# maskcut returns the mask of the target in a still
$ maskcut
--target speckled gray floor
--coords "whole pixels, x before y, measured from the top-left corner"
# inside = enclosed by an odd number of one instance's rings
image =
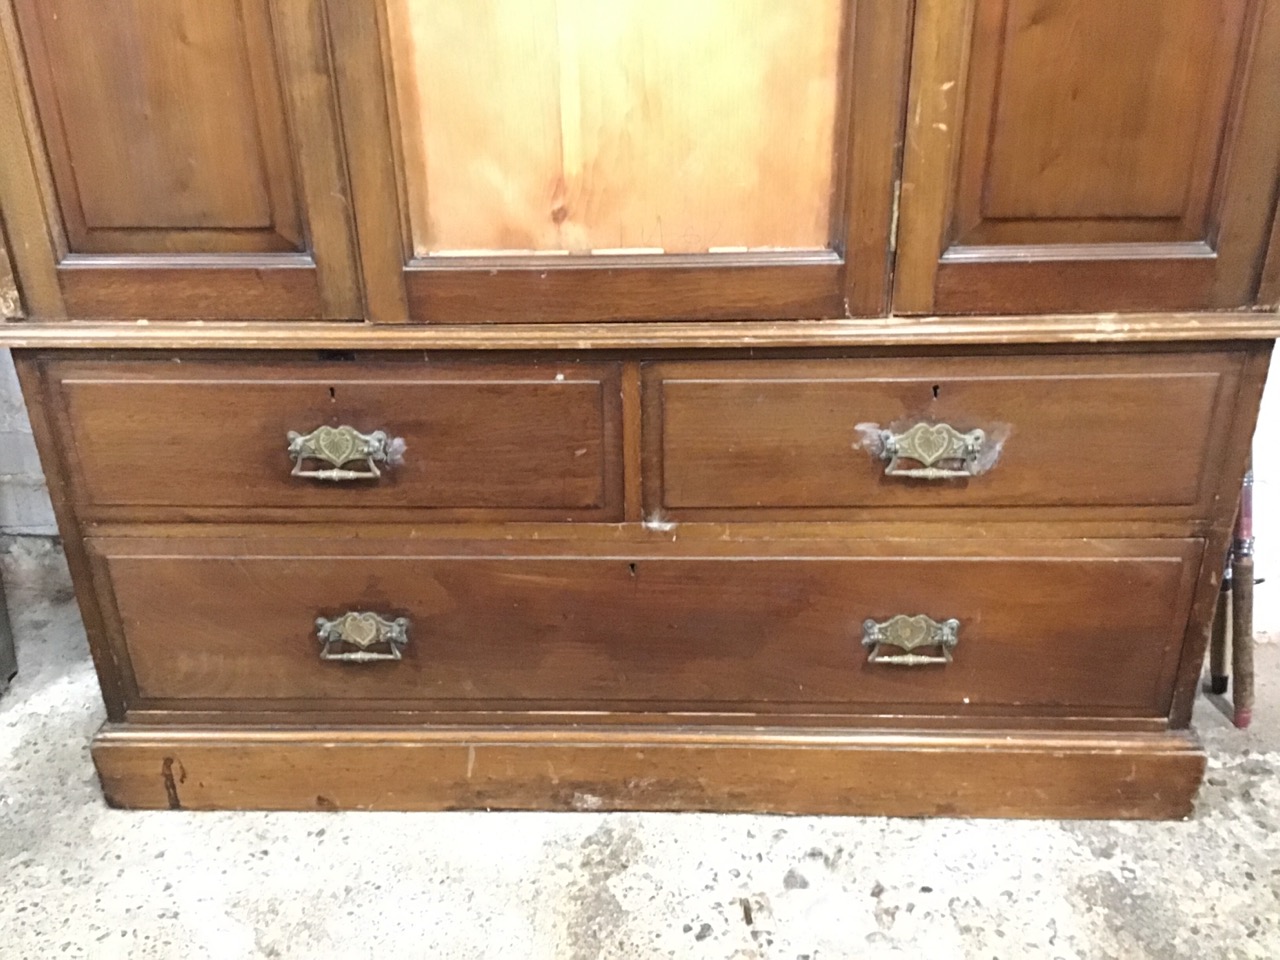
[[[0,958],[182,958],[498,958],[504,960],[699,958],[1014,960],[1021,958],[1278,958],[1280,947],[1280,645],[1262,647],[1260,700],[1254,731],[1240,735],[1204,700],[1197,721],[1213,756],[1196,818],[1190,823],[1070,823],[680,815],[127,813],[103,805],[85,748],[102,712],[79,621],[58,554],[36,540],[8,544],[6,569],[22,673],[0,704]]]

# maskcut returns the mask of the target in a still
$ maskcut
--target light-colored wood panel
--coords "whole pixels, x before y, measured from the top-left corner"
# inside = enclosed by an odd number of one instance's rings
[[[405,163],[406,188],[416,252],[659,250],[672,253],[738,248],[824,248],[830,243],[840,45],[845,3],[840,0],[704,0],[695,4],[667,0],[436,0],[386,0]]]

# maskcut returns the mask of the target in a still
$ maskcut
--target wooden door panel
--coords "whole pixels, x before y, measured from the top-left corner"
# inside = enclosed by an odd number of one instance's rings
[[[21,0],[18,6],[38,105],[70,248],[75,252],[186,252],[232,250],[299,250],[301,243],[300,219],[294,192],[281,91],[272,52],[269,9],[259,0],[239,4],[113,0],[105,7],[72,0]],[[123,70],[121,57],[132,62]]]
[[[1268,92],[1279,79],[1280,31],[1274,4],[1261,0],[984,0],[946,4],[927,0],[920,6],[902,205],[901,253],[895,303],[900,312],[1009,312],[1216,308],[1245,305],[1253,297],[1267,225],[1266,202],[1258,203],[1274,182],[1280,138],[1280,113]]]
[[[449,323],[691,319],[775,319],[881,313],[885,309],[895,154],[908,41],[909,10],[895,0],[798,0],[794,3],[652,0],[558,3],[547,0],[506,0],[480,5],[460,0],[329,0],[371,318]]]
[[[323,9],[313,0],[277,4],[266,0],[12,0],[17,108],[33,148],[30,178],[17,188],[45,197],[60,302],[42,304],[36,314],[96,317],[223,318],[357,317],[360,305],[340,162],[341,148],[331,90]]]
[[[491,254],[557,251],[586,254],[625,250],[655,255],[757,249],[825,249],[830,245],[840,44],[844,0],[707,0],[691,6],[681,0],[617,0],[611,3],[556,4],[555,0],[510,0],[478,8],[472,0],[387,0],[389,38],[414,256],[422,257],[469,251]]]

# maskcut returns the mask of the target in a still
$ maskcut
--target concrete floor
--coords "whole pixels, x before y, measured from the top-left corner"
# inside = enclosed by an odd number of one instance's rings
[[[1075,823],[680,815],[510,814],[205,814],[112,812],[102,802],[86,746],[103,713],[61,557],[45,540],[10,541],[4,562],[22,672],[0,704],[0,958],[397,958],[535,960],[706,958],[1013,960],[1020,958],[1278,958],[1280,950],[1280,644],[1260,649],[1260,699],[1253,731],[1234,732],[1211,702],[1201,701],[1196,722],[1211,752],[1210,772],[1195,819],[1187,823]]]

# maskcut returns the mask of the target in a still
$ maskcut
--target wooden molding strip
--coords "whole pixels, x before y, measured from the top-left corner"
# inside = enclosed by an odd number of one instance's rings
[[[1280,314],[1258,312],[1202,314],[1156,314],[1025,317],[950,317],[788,321],[662,322],[625,324],[379,325],[362,323],[270,322],[12,322],[0,324],[0,347],[89,349],[402,350],[549,350],[843,347],[1152,342],[1184,340],[1211,341],[1280,338]]]
[[[422,810],[471,809],[630,810],[688,810],[916,816],[1107,818],[1180,818],[1188,816],[1206,763],[1202,750],[1185,734],[1063,734],[1023,732],[839,733],[616,728],[299,730],[211,727],[138,730],[109,725],[96,738],[92,752],[110,804],[143,809]]]

